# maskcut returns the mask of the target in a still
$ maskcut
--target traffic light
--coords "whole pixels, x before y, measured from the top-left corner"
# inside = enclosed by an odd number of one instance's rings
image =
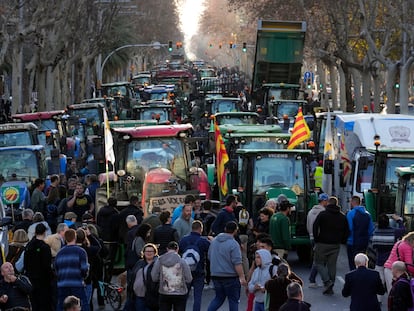
[[[311,89],[312,85],[311,86],[312,81],[311,78],[308,78],[307,81],[307,88],[310,89]]]
[[[213,47],[212,43],[210,43],[209,46],[211,49]]]
[[[400,88],[400,85],[398,81],[395,83],[395,88],[398,89]]]
[[[319,85],[320,90],[321,89],[323,89],[323,84],[321,82]]]
[[[242,51],[245,52],[247,51],[247,46],[246,42],[243,42],[243,44]]]
[[[176,48],[178,49],[182,48],[182,42],[176,42]]]
[[[171,52],[172,52],[173,48],[172,47],[172,41],[169,41],[168,44],[168,51]]]
[[[232,49],[233,47],[233,42],[229,42],[229,48]]]

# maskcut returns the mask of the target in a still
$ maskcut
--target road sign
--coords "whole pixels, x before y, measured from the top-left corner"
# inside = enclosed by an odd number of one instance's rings
[[[310,78],[312,83],[314,82],[314,76],[313,72],[310,72],[308,71],[304,73],[304,83],[306,83]]]

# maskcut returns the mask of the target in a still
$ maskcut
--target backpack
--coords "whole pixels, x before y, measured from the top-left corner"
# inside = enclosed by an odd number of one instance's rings
[[[182,255],[182,257],[189,266],[191,271],[193,272],[196,270],[197,266],[200,261],[201,257],[200,255],[200,251],[198,246],[194,244],[190,245],[189,245],[185,250]]]
[[[160,265],[160,280],[159,284],[160,288],[160,293],[168,295],[173,294],[171,295],[181,294],[179,295],[187,294],[188,289],[184,277],[184,273],[181,262],[179,262],[172,266]]]

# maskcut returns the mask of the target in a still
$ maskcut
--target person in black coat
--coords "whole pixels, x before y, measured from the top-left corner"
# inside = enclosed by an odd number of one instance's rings
[[[25,308],[29,310],[31,306],[29,298],[29,295],[32,290],[32,285],[27,277],[23,275],[17,276],[16,277],[14,269],[11,263],[7,262],[1,265],[1,274],[3,278],[0,282],[0,309],[12,310],[20,308]]]
[[[128,226],[126,222],[126,218],[130,215],[134,215],[136,217],[137,223],[139,226],[142,222],[143,218],[143,213],[142,209],[140,205],[139,198],[136,196],[131,196],[129,202],[130,200],[130,204],[119,212],[117,223],[118,221],[118,230],[119,242],[122,243],[127,244],[127,235],[129,230]]]
[[[368,310],[375,311],[381,311],[381,306],[376,296],[385,294],[385,289],[381,280],[378,272],[367,268],[369,259],[364,253],[358,253],[355,257],[354,261],[355,263],[356,269],[350,272],[345,275],[345,283],[341,293],[345,297],[351,297],[350,311],[364,311]]]
[[[293,282],[288,285],[286,290],[288,298],[288,300],[280,307],[279,311],[310,311],[310,309],[311,305],[303,300],[303,293],[302,288],[300,284],[295,282]]]
[[[324,282],[325,288],[323,292],[324,295],[332,295],[336,276],[336,266],[341,244],[345,244],[349,235],[349,229],[346,217],[341,211],[336,197],[329,197],[325,211],[320,212],[316,218],[313,225],[313,232],[315,244],[314,255],[314,260],[321,278]]]
[[[32,311],[45,311],[52,310],[52,307],[50,299],[52,275],[52,258],[50,246],[43,241],[46,235],[46,227],[43,223],[39,223],[35,229],[35,235],[27,245],[24,255],[24,267],[27,276],[32,284],[33,288],[31,295]]]
[[[179,242],[179,238],[177,230],[171,225],[171,214],[169,211],[165,211],[160,214],[159,218],[163,224],[155,228],[153,237],[154,239],[154,244],[159,245],[158,250],[159,256],[167,252],[167,245],[172,241]]]
[[[109,262],[107,266],[107,272],[105,276],[105,281],[109,281],[112,276],[112,272],[115,259],[118,248],[118,227],[117,218],[119,213],[116,207],[117,205],[117,199],[112,197],[108,198],[108,205],[102,207],[99,211],[97,215],[97,219],[96,223],[99,229],[99,235],[101,239],[109,245],[108,250],[108,256]]]
[[[408,310],[414,306],[413,303],[411,291],[410,280],[409,276],[407,273],[406,264],[401,261],[395,261],[392,266],[392,273],[395,280],[392,287],[388,297],[388,310],[393,311]]]

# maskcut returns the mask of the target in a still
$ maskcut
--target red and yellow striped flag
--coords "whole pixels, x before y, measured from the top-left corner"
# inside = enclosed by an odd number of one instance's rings
[[[310,131],[305,120],[303,116],[302,109],[303,108],[299,108],[294,125],[287,149],[292,149],[296,147],[296,146],[310,138]]]
[[[228,190],[225,165],[229,160],[229,159],[224,143],[219,127],[217,123],[218,122],[214,122],[215,137],[216,145],[216,156],[217,176],[217,180],[219,188],[224,196],[227,194]]]

